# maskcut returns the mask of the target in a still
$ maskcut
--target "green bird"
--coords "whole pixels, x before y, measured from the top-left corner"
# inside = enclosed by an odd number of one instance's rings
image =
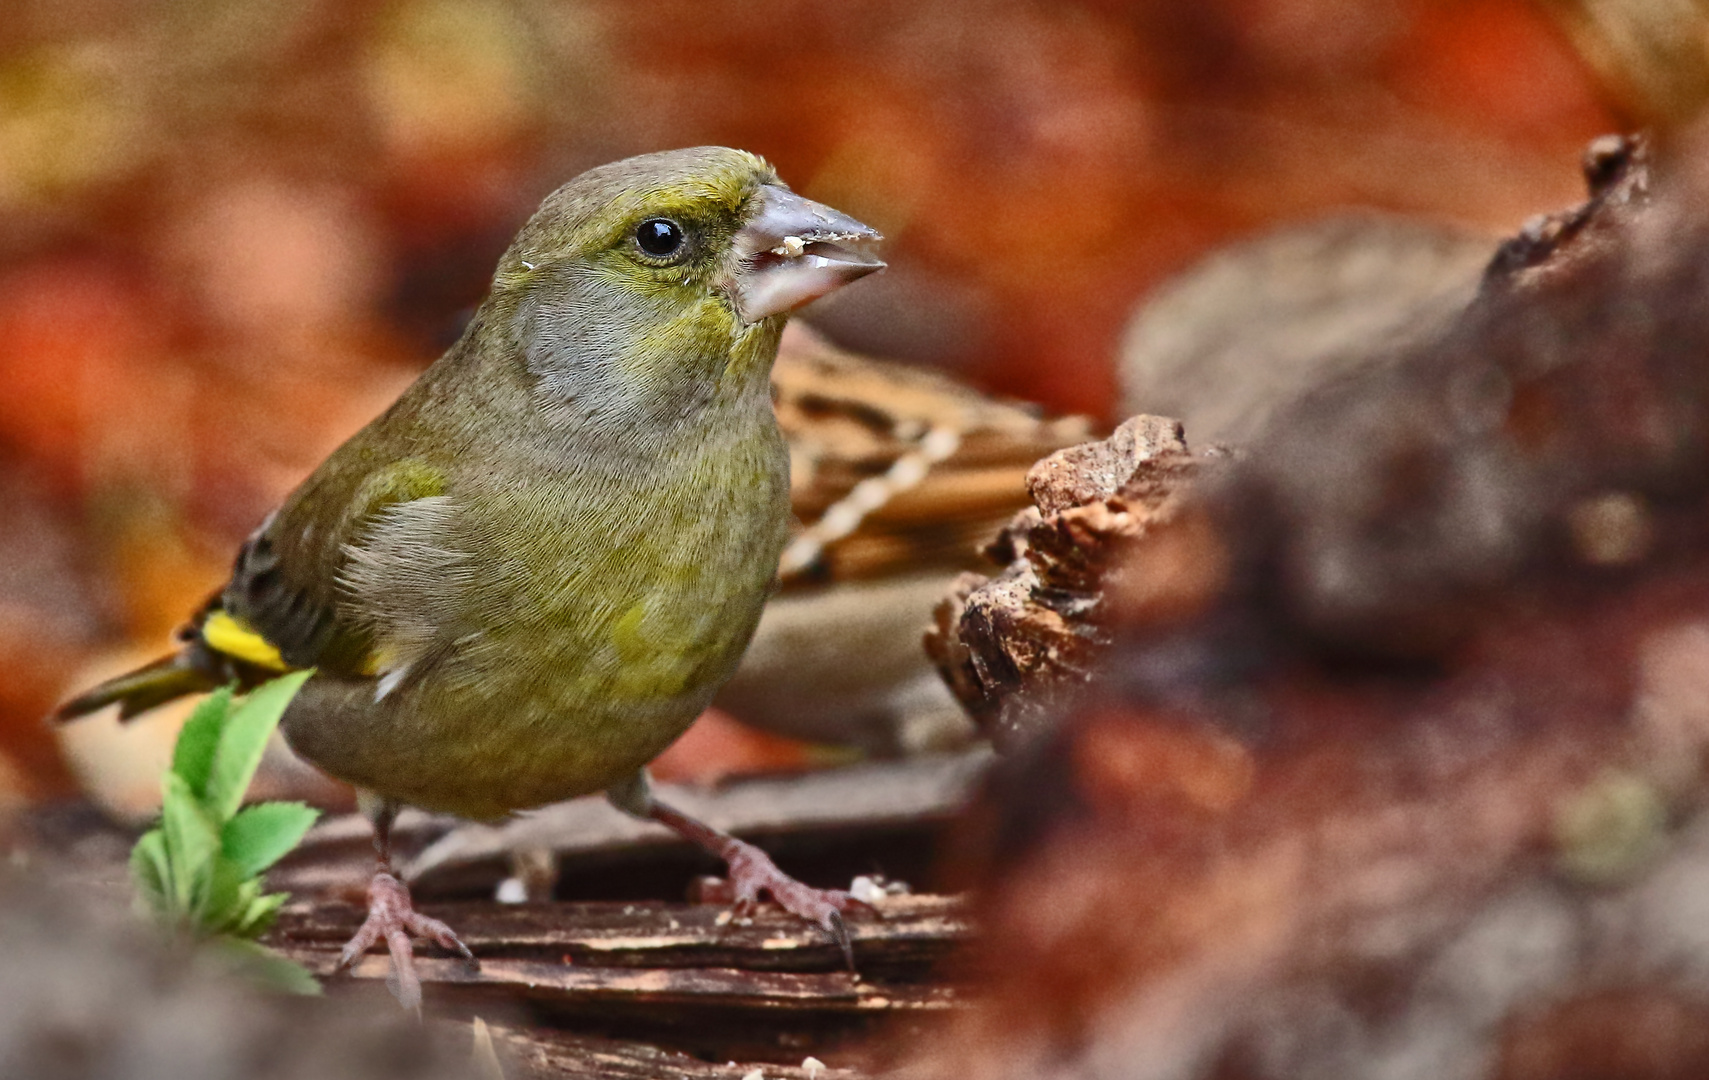
[[[788,312],[884,265],[869,252],[880,236],[854,219],[792,193],[763,159],[735,149],[704,147],[639,156],[589,170],[547,197],[501,258],[490,292],[461,338],[389,408],[327,458],[242,545],[231,580],[181,632],[177,653],[97,687],[60,707],[63,720],[118,702],[123,716],[234,681],[249,686],[289,669],[315,669],[281,721],[287,742],[308,761],[359,788],[379,853],[365,924],[343,953],[341,969],[382,940],[389,946],[405,1006],[420,1003],[409,938],[414,934],[474,958],[446,925],[416,913],[389,860],[388,827],[402,804],[485,820],[600,790],[626,811],[661,821],[728,860],[732,892],[745,904],[764,894],[835,933],[847,953],[846,893],[812,889],[782,874],[762,852],[653,801],[643,769],[694,720],[736,668],[771,589],[789,517],[787,449],[773,417],[768,379]]]

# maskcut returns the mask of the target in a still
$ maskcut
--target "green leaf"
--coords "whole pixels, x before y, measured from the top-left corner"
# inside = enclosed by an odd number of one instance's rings
[[[269,739],[291,699],[313,672],[304,671],[289,674],[268,682],[251,693],[227,717],[212,764],[205,799],[209,812],[222,823],[237,812]]]
[[[239,923],[232,928],[231,933],[237,937],[254,938],[259,936],[272,926],[280,909],[289,898],[288,894],[283,892],[255,896],[248,905]]]
[[[235,970],[277,990],[300,995],[317,996],[322,993],[321,983],[303,966],[257,943],[232,939],[222,939],[219,943],[219,951]]]
[[[151,913],[158,917],[166,915],[169,910],[167,900],[170,881],[170,870],[167,859],[164,835],[161,829],[155,828],[144,834],[133,848],[130,858],[130,869],[132,880],[141,900]]]
[[[242,936],[236,928],[242,925],[250,907],[260,896],[262,886],[258,880],[240,877],[231,862],[222,857],[217,863],[215,878],[220,885],[217,902],[211,897],[205,918],[200,927],[207,934]]]
[[[293,848],[318,818],[319,812],[299,802],[270,802],[249,806],[239,811],[222,829],[222,846],[225,856],[232,861],[247,875],[256,875],[270,867]]]
[[[161,824],[138,840],[131,857],[131,873],[142,903],[165,921],[187,925],[205,934],[252,937],[266,930],[287,898],[286,893],[264,895],[260,873],[294,847],[318,816],[314,810],[297,803],[264,804],[240,811],[241,801],[286,706],[312,672],[298,672],[270,682],[235,704],[230,689],[213,693],[186,722],[175,747],[172,768],[164,774]],[[298,990],[319,989],[305,970],[262,949],[265,965]]]
[[[184,779],[175,772],[167,772],[163,778],[162,828],[166,861],[169,870],[168,909],[170,915],[177,918],[191,918],[196,914],[209,890],[214,862],[220,853],[219,835],[208,816]]]
[[[181,729],[176,742],[171,769],[184,780],[192,792],[199,798],[205,797],[209,778],[222,730],[231,706],[232,692],[231,687],[222,687],[203,700],[192,713]]]
[[[270,927],[278,911],[288,899],[288,894],[282,893],[262,895],[262,884],[259,879],[251,878],[241,882],[232,901],[222,912],[217,924],[210,924],[206,929],[210,932],[238,938],[255,938]]]
[[[193,914],[196,926],[206,933],[224,933],[241,920],[248,905],[260,893],[260,883],[243,875],[235,864],[221,854],[216,854],[207,873],[205,887],[196,898]]]

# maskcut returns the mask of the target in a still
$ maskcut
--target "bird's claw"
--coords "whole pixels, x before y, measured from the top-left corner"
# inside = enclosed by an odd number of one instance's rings
[[[479,963],[471,951],[444,922],[415,912],[407,886],[389,872],[383,870],[375,873],[368,890],[369,909],[364,922],[342,951],[332,974],[337,975],[349,969],[376,944],[384,939],[392,960],[392,971],[387,984],[404,1008],[419,1013],[421,1005],[421,984],[414,965],[412,938],[428,940],[458,954],[473,971],[479,972]]]
[[[856,972],[850,932],[840,910],[832,910],[826,914],[825,921],[821,924],[837,943],[843,955],[847,969],[852,974]]]
[[[844,890],[819,889],[806,885],[781,871],[764,851],[746,842],[737,841],[727,856],[728,874],[727,879],[701,879],[695,898],[705,902],[727,902],[738,916],[750,915],[760,904],[762,894],[766,894],[785,910],[824,929],[837,944],[850,971],[855,970],[851,935],[842,913],[858,907],[869,907]]]

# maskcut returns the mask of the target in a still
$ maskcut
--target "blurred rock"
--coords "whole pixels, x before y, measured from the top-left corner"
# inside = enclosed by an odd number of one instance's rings
[[[1230,466],[1205,479],[1149,543],[1179,532],[1204,568],[1196,603],[1163,608],[1135,598],[1149,574],[1104,579],[1117,617],[1095,683],[1054,730],[1009,764],[961,838],[962,871],[985,884],[987,945],[970,963],[992,980],[980,1012],[919,1051],[911,1077],[1289,1077],[1690,1077],[1709,1069],[1699,1021],[1709,1007],[1709,813],[1709,558],[1709,224],[1709,130],[1651,164],[1631,140],[1601,146],[1587,205],[1533,224],[1504,246],[1478,297],[1445,334],[1285,406]]]
[[[426,1031],[382,994],[328,1000],[270,995],[222,970],[210,955],[170,951],[113,911],[92,910],[86,901],[35,875],[26,878],[7,872],[0,877],[0,1075],[37,1080],[215,1080],[263,1076],[285,1080],[465,1079],[473,1075],[467,1041],[460,1045],[438,1027]]]
[[[1158,413],[1179,417],[1197,440],[1241,443],[1261,431],[1274,412],[1306,391],[1387,356],[1391,358],[1445,331],[1472,298],[1497,241],[1462,228],[1394,215],[1356,214],[1293,226],[1220,250],[1148,296],[1126,329],[1118,365],[1124,413]]]

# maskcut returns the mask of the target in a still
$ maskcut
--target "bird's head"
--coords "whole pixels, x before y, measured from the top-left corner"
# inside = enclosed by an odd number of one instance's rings
[[[578,414],[672,408],[709,395],[732,376],[765,379],[787,313],[885,265],[871,251],[881,237],[872,229],[840,212],[792,193],[763,159],[739,150],[703,147],[638,156],[587,171],[549,196],[501,259],[492,298],[504,310],[545,393],[556,400],[579,401]]]

